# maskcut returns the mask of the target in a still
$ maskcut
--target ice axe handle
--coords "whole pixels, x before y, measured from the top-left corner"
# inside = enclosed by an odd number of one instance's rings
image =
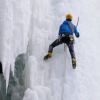
[[[76,26],[77,28],[79,21],[79,16],[77,22]]]

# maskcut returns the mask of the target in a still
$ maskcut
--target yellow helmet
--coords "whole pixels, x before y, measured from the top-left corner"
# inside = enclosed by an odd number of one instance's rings
[[[67,14],[66,16],[66,20],[71,20],[72,22],[72,15],[71,14]]]

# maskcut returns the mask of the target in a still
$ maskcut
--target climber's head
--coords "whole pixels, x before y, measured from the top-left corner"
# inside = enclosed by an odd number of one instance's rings
[[[71,14],[67,14],[66,16],[66,20],[71,21],[72,21],[72,15]]]

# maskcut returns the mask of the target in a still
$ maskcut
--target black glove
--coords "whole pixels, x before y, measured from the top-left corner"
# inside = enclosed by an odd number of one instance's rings
[[[77,38],[81,37],[80,36],[79,31],[76,35]]]

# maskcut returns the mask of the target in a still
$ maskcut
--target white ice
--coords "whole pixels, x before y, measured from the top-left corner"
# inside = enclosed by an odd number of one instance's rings
[[[100,33],[99,35],[100,29],[99,30],[100,23],[99,4],[100,0],[77,0],[79,1],[73,0],[8,0],[0,0],[0,41],[1,39],[0,46],[0,59],[3,63],[3,69],[4,75],[6,79],[7,85],[8,87],[10,69],[14,72],[14,67],[15,59],[18,55],[22,53],[26,53],[26,57],[25,80],[26,91],[23,100],[81,100],[100,100],[100,72],[99,73],[100,67],[100,57],[99,59],[100,51],[99,41]],[[73,21],[76,25],[78,16],[80,17],[79,26],[78,24],[78,29],[80,33],[80,38],[78,39],[75,38],[75,49],[77,61],[77,68],[73,71],[71,64],[71,60],[69,52],[67,46],[64,52],[64,45],[59,46],[54,49],[53,57],[49,60],[45,62],[43,60],[43,56],[47,53],[49,44],[57,38],[59,26],[65,18],[65,14],[69,12],[73,14]]]

